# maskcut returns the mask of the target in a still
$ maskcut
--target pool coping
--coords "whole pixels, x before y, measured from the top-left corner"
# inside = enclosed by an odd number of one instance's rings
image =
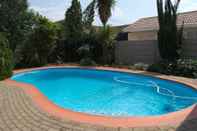
[[[150,127],[157,126],[174,125],[178,125],[185,121],[185,120],[196,119],[197,117],[197,105],[194,105],[190,107],[183,110],[171,113],[164,115],[149,117],[115,117],[103,116],[91,115],[84,113],[75,112],[67,109],[64,109],[56,105],[50,101],[49,102],[48,98],[43,95],[37,88],[30,84],[21,83],[10,79],[6,79],[8,80],[4,80],[4,83],[10,85],[21,88],[31,97],[35,105],[41,109],[42,110],[56,117],[81,123],[111,127],[117,128],[118,127],[123,127],[127,128],[127,127],[131,128],[136,127]],[[14,73],[19,73],[27,71],[38,70],[38,69],[59,68],[73,68],[92,69],[103,70],[114,71],[130,73],[140,74],[154,77],[162,79],[169,80],[184,84],[196,89],[197,89],[197,81],[193,82],[195,80],[186,78],[172,76],[168,76],[156,73],[154,73],[143,71],[135,71],[126,69],[109,67],[91,67],[69,66],[47,66],[45,67],[34,68],[15,70]]]

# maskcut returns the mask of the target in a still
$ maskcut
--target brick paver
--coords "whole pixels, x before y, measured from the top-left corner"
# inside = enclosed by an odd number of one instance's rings
[[[0,83],[0,131],[197,131],[197,120],[193,120],[187,121],[182,124],[179,126],[171,126],[142,128],[115,128],[105,127],[94,125],[85,124],[79,123],[74,122],[69,120],[57,118],[49,114],[42,111],[37,107],[35,105],[30,97],[26,95],[23,89],[15,87],[8,86],[2,83]]]

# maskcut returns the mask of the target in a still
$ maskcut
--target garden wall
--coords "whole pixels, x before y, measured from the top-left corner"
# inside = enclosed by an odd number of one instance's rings
[[[151,64],[160,60],[158,48],[157,41],[155,40],[147,40],[143,41],[120,41],[116,44],[115,49],[115,57],[116,63],[121,64],[133,64],[137,63],[142,62],[142,63]],[[197,59],[197,39],[187,39],[189,40],[184,40],[183,49],[183,53],[182,51],[183,56],[182,57]]]
[[[195,59],[197,59],[197,38],[192,40],[191,39],[189,40],[185,40],[183,46],[183,53],[182,51],[183,57],[185,57]]]

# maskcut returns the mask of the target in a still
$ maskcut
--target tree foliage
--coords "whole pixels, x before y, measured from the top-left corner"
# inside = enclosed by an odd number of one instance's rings
[[[4,36],[1,32],[0,34],[0,80],[2,80],[11,76],[12,75],[13,63],[13,58],[12,53],[8,46],[8,41],[5,36],[5,34]]]
[[[59,61],[63,60],[63,62],[76,62],[83,58],[77,51],[79,49],[88,46],[90,59],[98,61],[104,49],[104,47],[108,48],[109,38],[107,41],[107,33],[97,32],[94,27],[93,24],[96,10],[98,9],[99,14],[104,26],[106,27],[107,22],[111,15],[111,10],[116,0],[93,0],[82,13],[81,6],[79,0],[73,0],[70,8],[66,11],[65,16],[64,24],[59,24],[59,26],[51,22],[47,19],[37,14],[33,10],[29,10],[28,7],[27,0],[0,0],[0,32],[5,32],[7,38],[9,42],[9,47],[14,54],[14,62],[17,66],[17,68],[24,67],[40,66],[52,61],[52,62]],[[49,55],[53,55],[53,56],[49,58]],[[105,29],[108,30],[108,28]]]
[[[7,33],[7,37],[9,41],[10,47],[13,50],[11,51],[15,51],[16,47],[23,42],[24,38],[25,38],[26,30],[28,27],[27,20],[29,17],[27,11],[28,6],[27,1],[28,0],[1,0],[0,3],[0,32],[5,32]]]
[[[70,8],[66,11],[65,18],[65,28],[66,38],[74,43],[76,43],[81,37],[83,29],[82,15],[82,11],[80,2],[77,0],[72,0],[72,4]]]
[[[48,58],[53,49],[54,49],[56,40],[56,29],[57,29],[55,24],[49,21],[48,19],[37,14],[36,19],[37,22],[35,24],[32,32],[26,42],[22,50],[23,57],[22,62],[26,66],[40,66],[44,65],[48,63]]]
[[[112,8],[113,8],[115,4],[115,0],[97,0],[97,6],[100,19],[104,26],[106,26],[107,23],[112,14]]]
[[[105,28],[107,23],[107,22],[111,15],[111,10],[115,2],[115,0],[111,1],[107,0],[107,4],[106,2],[102,3],[102,1],[96,0],[92,0],[85,10],[82,12],[80,2],[77,0],[72,0],[72,3],[70,8],[66,11],[64,23],[65,29],[65,37],[64,45],[62,45],[62,41],[59,45],[59,49],[58,47],[57,49],[59,53],[58,57],[59,56],[63,57],[65,63],[66,62],[76,62],[83,58],[83,54],[82,56],[81,53],[78,53],[78,50],[85,48],[83,47],[88,47],[89,49],[88,54],[90,58],[96,61],[101,61],[101,55],[105,56],[102,53],[107,44],[109,43],[104,43],[102,42],[107,42],[106,37],[104,38],[100,38],[107,35],[103,34],[97,30],[96,29],[93,25],[96,10],[98,9],[99,10],[100,8],[100,14],[102,10],[102,12],[101,16],[105,14],[105,24],[104,22]],[[62,52],[62,48],[64,49]],[[105,29],[108,30],[108,28]]]
[[[93,30],[92,26],[93,22],[94,22],[95,12],[96,0],[93,0],[87,7],[83,13],[83,22],[85,30],[89,30],[91,33],[92,28]]]
[[[65,38],[64,53],[64,61],[68,61],[73,62],[78,61],[78,53],[77,55],[76,50],[80,47],[83,31],[83,25],[82,18],[83,16],[80,2],[77,0],[72,0],[72,4],[71,5],[68,9],[65,14],[65,22],[64,20],[65,26]]]
[[[183,27],[179,30],[177,27],[177,12],[180,2],[180,0],[178,0],[173,4],[171,0],[165,0],[165,4],[164,1],[164,0],[157,0],[158,16],[159,24],[158,39],[160,55],[164,60],[174,61],[176,59],[180,57],[180,53],[179,53],[181,46],[182,41],[182,37]]]
[[[102,61],[104,64],[108,63],[106,64],[111,64],[113,62],[114,52],[113,53],[114,49],[113,50],[114,46],[115,40],[115,35],[114,37],[111,29],[110,26],[104,26],[106,27],[102,27],[99,32],[100,32],[99,35],[99,41],[101,42],[102,46]]]

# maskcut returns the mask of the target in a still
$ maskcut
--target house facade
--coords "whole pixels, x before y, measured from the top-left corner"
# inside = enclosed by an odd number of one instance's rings
[[[158,49],[157,37],[157,33],[159,28],[158,19],[157,17],[147,17],[149,18],[144,18],[140,19],[132,24],[123,29],[122,33],[126,35],[125,39],[121,39],[116,46],[116,62],[122,64],[133,64],[141,62],[144,63],[150,64],[156,62],[160,60]],[[180,27],[182,26],[184,21],[184,30],[183,34],[184,42],[183,46],[182,57],[197,59],[197,11],[190,11],[192,12],[187,12],[181,13],[178,15],[177,26]]]

